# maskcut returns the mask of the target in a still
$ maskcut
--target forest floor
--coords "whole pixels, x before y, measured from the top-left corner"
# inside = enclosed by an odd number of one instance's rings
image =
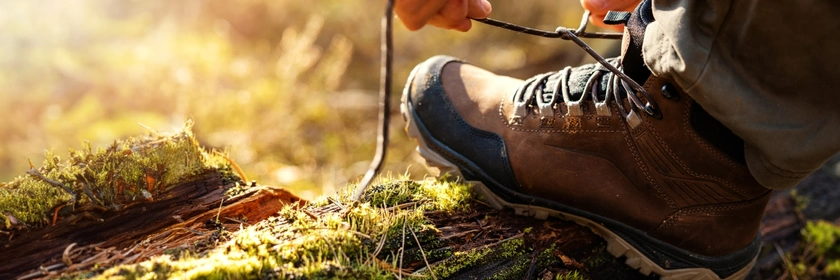
[[[0,279],[72,278],[345,278],[388,279],[408,277],[426,277],[452,279],[651,279],[608,254],[604,240],[587,228],[555,217],[543,220],[518,216],[511,211],[493,209],[472,193],[469,186],[447,178],[414,181],[401,178],[380,178],[357,203],[347,199],[353,185],[335,195],[306,202],[284,189],[247,182],[238,166],[217,153],[200,148],[190,132],[117,143],[110,149],[72,153],[67,161],[54,161],[2,186],[0,209],[6,224],[0,236],[0,266]],[[833,202],[840,198],[840,180],[826,167],[791,192],[777,192],[769,202],[761,227],[763,249],[749,279],[804,279],[840,277],[840,226],[840,206]],[[41,187],[70,193],[69,200],[41,201],[50,205],[31,219],[9,207],[22,187]],[[112,170],[125,170],[142,169],[139,179],[118,178]],[[198,158],[192,169],[180,170],[184,158]],[[170,161],[161,152],[180,155]],[[166,177],[179,169],[179,177]],[[121,190],[100,187],[108,184]],[[37,192],[27,188],[27,196]]]

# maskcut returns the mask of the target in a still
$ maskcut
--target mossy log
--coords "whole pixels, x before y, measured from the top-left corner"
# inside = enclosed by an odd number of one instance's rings
[[[382,178],[370,188],[358,203],[347,199],[355,186],[350,186],[342,193],[306,202],[280,188],[247,184],[237,174],[235,164],[201,149],[190,133],[172,137],[158,137],[122,146],[134,152],[127,153],[121,148],[79,154],[62,164],[54,160],[39,171],[4,185],[0,190],[0,213],[5,223],[0,234],[0,266],[0,279],[56,277],[85,278],[226,278],[230,279],[283,278],[397,279],[422,277],[440,279],[639,279],[656,277],[639,274],[606,252],[604,241],[588,229],[574,223],[553,218],[543,220],[518,216],[510,211],[493,209],[472,193],[469,186],[446,178],[418,181]],[[761,229],[765,247],[751,279],[765,279],[780,275],[783,259],[780,255],[796,247],[804,217],[798,198],[780,192],[771,201]],[[30,200],[21,198],[21,186],[49,189],[65,195],[62,199]],[[129,162],[131,177],[122,178],[112,170],[96,169],[98,162]],[[189,150],[192,156],[165,157],[156,152],[159,147],[178,154]],[[156,160],[131,160],[123,156],[156,155]],[[193,158],[201,163],[185,170],[183,158]],[[175,141],[177,145],[160,145],[161,141]]]
[[[134,205],[116,212],[110,211],[94,211],[75,214],[81,216],[64,219],[53,225],[0,240],[0,254],[4,260],[0,264],[0,279],[50,277],[66,273],[100,269],[104,266],[129,263],[150,258],[174,250],[195,250],[197,246],[212,246],[212,242],[219,239],[219,226],[229,231],[236,231],[243,221],[260,221],[274,214],[287,204],[301,200],[283,189],[258,187],[236,197],[226,198],[220,174],[212,171],[192,177],[173,187],[169,196],[153,202]]]

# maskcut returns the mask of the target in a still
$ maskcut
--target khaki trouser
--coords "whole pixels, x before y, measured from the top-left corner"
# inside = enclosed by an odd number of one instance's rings
[[[746,158],[749,169],[762,185],[775,189],[790,188],[817,169],[840,149],[840,17],[840,3],[829,0],[782,1],[778,0],[653,0],[653,14],[656,21],[647,26],[643,43],[643,59],[654,74],[673,79],[714,117],[744,139]]]

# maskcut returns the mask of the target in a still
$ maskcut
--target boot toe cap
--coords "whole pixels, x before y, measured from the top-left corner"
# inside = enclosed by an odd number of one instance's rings
[[[452,62],[461,62],[457,59],[446,56],[436,56],[420,64],[413,70],[405,89],[403,100],[404,115],[408,122],[417,127],[419,134],[418,140],[423,142],[429,147],[452,163],[456,164],[468,179],[492,180],[503,186],[510,188],[518,189],[507,155],[505,144],[502,138],[495,133],[479,129],[470,125],[458,112],[452,103],[444,87],[441,77],[445,66]]]

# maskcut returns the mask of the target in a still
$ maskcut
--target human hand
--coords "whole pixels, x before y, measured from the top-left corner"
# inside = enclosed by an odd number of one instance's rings
[[[452,29],[464,32],[469,30],[472,26],[471,18],[486,18],[491,12],[492,8],[490,3],[486,0],[395,0],[395,5],[394,9],[399,18],[408,29],[413,31],[418,30],[427,24],[446,29]]]
[[[621,11],[632,12],[639,4],[642,0],[581,0],[581,4],[583,8],[591,12],[589,19],[594,25],[620,31],[624,28],[622,25],[606,25],[603,21],[605,16],[608,11]]]

